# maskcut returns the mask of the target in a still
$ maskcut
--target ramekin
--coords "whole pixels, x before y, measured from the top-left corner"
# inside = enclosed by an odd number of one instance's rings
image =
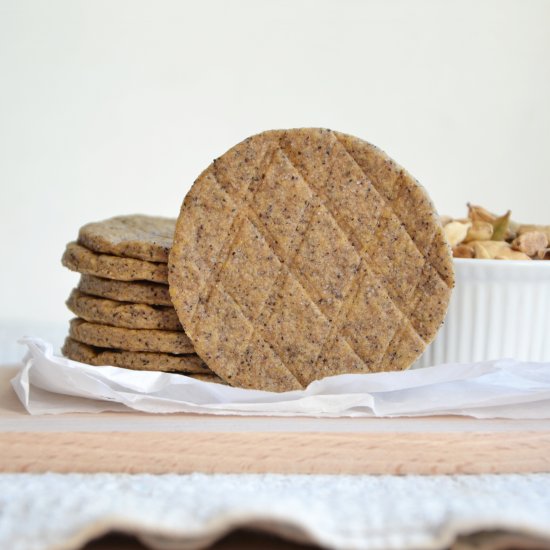
[[[483,260],[479,259],[454,259],[456,285],[453,291],[445,321],[439,333],[412,368],[416,368],[456,362],[465,363],[503,358],[539,362],[550,362],[550,261]]]

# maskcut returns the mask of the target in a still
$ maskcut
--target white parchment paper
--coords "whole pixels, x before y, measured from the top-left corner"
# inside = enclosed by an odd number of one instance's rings
[[[550,419],[550,363],[517,362],[509,359],[469,364],[449,364],[401,372],[340,375],[313,382],[305,390],[280,393],[241,389],[197,380],[178,374],[133,371],[115,367],[94,367],[54,355],[52,345],[37,338],[24,338],[21,342],[29,348],[21,369],[11,384],[29,414],[53,414],[75,412],[126,411],[130,409],[152,413],[206,413],[210,414],[336,417],[380,417],[446,415],[463,415],[484,418]]]

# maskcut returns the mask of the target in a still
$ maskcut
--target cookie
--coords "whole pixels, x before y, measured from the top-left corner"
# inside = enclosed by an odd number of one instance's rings
[[[142,329],[132,329],[116,327],[108,325],[93,323],[80,319],[71,319],[69,333],[70,337],[79,342],[94,346],[106,348],[113,348],[126,351],[147,351],[179,354],[194,353],[194,349],[189,339],[184,332]]]
[[[143,281],[136,281],[128,282],[102,278],[91,275],[82,274],[78,284],[78,290],[90,295],[121,301],[143,304],[156,305],[172,306],[168,286],[164,284],[155,283]]]
[[[75,288],[71,293],[66,303],[69,310],[79,317],[87,321],[110,325],[117,327],[136,329],[148,329],[181,331],[182,328],[174,308],[170,306],[153,306],[145,304],[122,302],[97,297],[85,294]]]
[[[175,226],[175,219],[142,215],[116,216],[109,219],[84,225],[79,231],[78,242],[87,248],[96,252],[156,262],[167,262],[169,253],[172,243]]]
[[[215,376],[196,354],[182,355],[174,355],[165,353],[145,352],[132,352],[91,346],[67,337],[61,351],[66,358],[96,366],[115,366],[135,370],[144,370],[170,372],[193,373],[203,376]]]
[[[217,159],[198,177],[181,206],[169,260],[170,295],[183,327],[198,352],[211,369],[232,385],[276,391],[299,389],[313,381],[331,375],[407,369],[433,339],[445,316],[453,283],[452,257],[430,198],[417,181],[379,149],[357,138],[321,128],[266,132],[247,139]]]
[[[94,275],[100,277],[125,281],[144,280],[163,283],[167,283],[167,264],[150,262],[131,258],[124,258],[112,255],[102,254],[92,251],[72,241],[67,246],[62,258],[62,265],[76,272]]]

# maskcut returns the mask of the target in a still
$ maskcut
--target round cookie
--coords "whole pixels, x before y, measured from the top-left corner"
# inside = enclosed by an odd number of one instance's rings
[[[69,333],[70,337],[79,342],[94,346],[106,348],[113,348],[126,351],[147,351],[180,354],[194,353],[194,348],[186,334],[182,331],[171,331],[140,329],[129,329],[88,322],[81,319],[71,319]]]
[[[126,258],[110,255],[97,253],[74,242],[68,243],[61,261],[64,266],[76,272],[94,275],[100,277],[125,281],[143,280],[162,283],[167,283],[167,264],[150,262],[131,258]]]
[[[77,316],[87,321],[110,325],[117,327],[136,329],[148,329],[182,331],[182,328],[174,308],[170,306],[153,306],[145,304],[122,302],[97,297],[85,294],[74,288],[65,304],[69,310]]]
[[[185,331],[208,366],[232,385],[276,391],[293,390],[330,375],[407,369],[433,339],[445,316],[454,280],[452,259],[435,210],[425,190],[407,172],[376,147],[357,138],[321,128],[266,132],[244,140],[212,163],[195,182],[182,204],[169,259],[170,296]]]
[[[143,304],[156,305],[173,306],[170,298],[168,285],[143,281],[135,281],[129,282],[103,278],[90,275],[82,274],[78,284],[78,290],[87,294],[114,300]]]
[[[206,366],[202,360],[195,354],[183,355],[174,355],[165,353],[147,352],[134,352],[103,348],[88,345],[67,337],[61,351],[66,358],[96,366],[115,366],[135,370],[146,370],[153,371],[191,373],[203,376],[215,376]]]
[[[109,219],[84,225],[79,231],[78,242],[87,248],[97,252],[157,262],[167,262],[169,253],[172,243],[176,220],[167,218],[142,215],[116,216]]]

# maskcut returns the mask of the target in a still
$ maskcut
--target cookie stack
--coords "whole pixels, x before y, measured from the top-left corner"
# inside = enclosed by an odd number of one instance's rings
[[[171,301],[167,285],[168,269],[167,264],[175,227],[175,220],[142,215],[118,216],[117,217],[83,226],[79,232],[78,241],[69,243],[62,258],[63,265],[82,274],[77,288],[73,289],[66,303],[68,307],[77,317],[71,320],[69,333],[62,350],[65,357],[93,365],[110,365],[137,370],[152,370],[182,373],[208,381],[221,381],[194,352],[193,345],[183,330]]]
[[[309,128],[269,131],[250,137],[223,154],[201,173],[184,199],[177,221],[145,216],[119,217],[82,227],[78,241],[68,245],[62,262],[83,275],[67,304],[78,317],[72,321],[64,353],[71,358],[94,364],[110,364],[129,368],[183,372],[239,387],[273,391],[299,390],[327,376],[401,370],[409,368],[435,336],[444,319],[454,283],[452,258],[437,212],[423,187],[380,149],[358,138],[324,129]]]

